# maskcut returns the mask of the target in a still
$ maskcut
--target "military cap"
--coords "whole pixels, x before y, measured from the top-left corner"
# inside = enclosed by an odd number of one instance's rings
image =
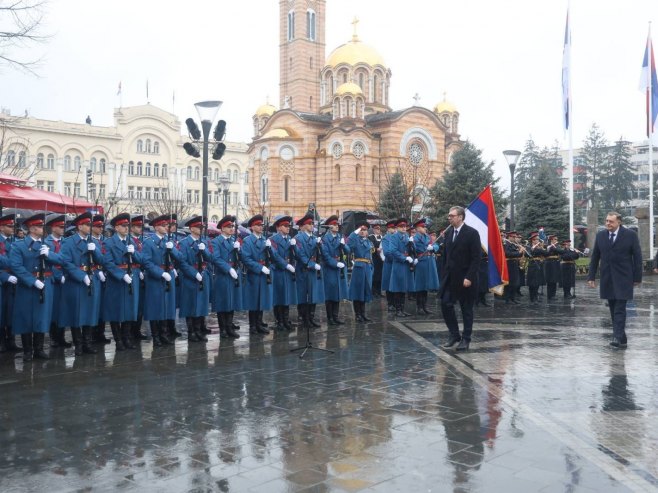
[[[77,226],[85,224],[90,224],[92,220],[92,216],[91,212],[84,212],[76,217],[72,220],[72,224],[77,227]]]
[[[314,222],[314,216],[311,214],[307,214],[301,218],[296,222],[297,226],[302,226],[308,224],[313,224]]]
[[[257,214],[250,218],[247,223],[247,227],[251,227],[255,225],[263,225],[263,215],[259,214]]]
[[[414,223],[413,224],[413,228],[419,227],[426,227],[427,219],[425,218],[421,218]]]
[[[105,222],[105,216],[103,215],[98,214],[93,216],[92,221],[92,225],[98,227],[103,227]]]
[[[557,235],[549,235],[548,238],[548,240],[556,239],[558,238]]]
[[[365,229],[366,231],[369,227],[369,223],[366,221],[368,220],[359,220],[361,221],[357,221],[356,224],[357,229],[361,229],[361,230]]]
[[[0,217],[0,226],[13,226],[16,218],[16,214],[14,213],[10,213]]]
[[[235,225],[236,217],[231,215],[226,215],[221,219],[217,222],[217,226],[219,229],[223,228],[227,226],[233,226]]]
[[[332,215],[325,220],[324,223],[325,226],[334,225],[338,225],[339,221],[339,219],[337,215]]]
[[[290,226],[293,220],[294,219],[290,216],[283,215],[276,218],[274,223],[274,227],[285,226],[285,225]]]
[[[119,225],[128,225],[130,222],[130,214],[128,213],[121,213],[116,216],[112,218],[110,222],[111,226],[115,227]]]
[[[531,232],[529,235],[528,239],[531,240],[539,236],[539,233],[537,232]]]
[[[397,227],[404,226],[408,226],[408,220],[405,218],[401,218],[396,220],[396,225]]]
[[[45,221],[45,213],[41,212],[33,215],[27,218],[23,221],[23,225],[28,228],[32,226],[43,226]]]
[[[165,215],[161,215],[154,218],[150,220],[150,225],[154,227],[157,226],[165,226],[169,224],[170,220],[170,216],[171,215],[167,214]]]
[[[66,222],[64,214],[58,214],[50,214],[46,217],[45,221],[45,225],[51,227],[65,227]]]
[[[392,228],[394,228],[396,225],[396,220],[390,220],[388,221],[387,221],[385,226],[386,226],[387,229]]]
[[[143,226],[144,222],[144,216],[140,214],[136,214],[138,215],[131,215],[130,217],[130,221],[131,225]]]
[[[205,218],[200,215],[197,215],[192,217],[185,222],[185,226],[189,228],[194,227],[203,227],[205,223]]]

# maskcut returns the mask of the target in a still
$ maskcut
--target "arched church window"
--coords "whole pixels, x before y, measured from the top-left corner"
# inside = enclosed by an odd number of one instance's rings
[[[426,152],[424,146],[418,141],[414,141],[409,144],[408,150],[408,157],[409,161],[412,165],[417,166],[421,164],[425,159]]]
[[[151,141],[150,139],[146,139],[145,144],[145,152],[147,153],[151,153]]]
[[[343,147],[341,143],[337,142],[336,142],[332,145],[331,150],[332,154],[335,159],[339,159],[342,157],[343,153]]]
[[[359,75],[359,85],[362,90],[364,90],[364,75],[365,74],[361,73]]]
[[[288,22],[287,27],[287,37],[288,41],[290,41],[294,39],[295,26],[295,12],[291,10],[288,14],[287,18]]]
[[[355,181],[357,181],[358,182],[360,178],[360,168],[361,168],[358,164],[355,169]]]
[[[363,143],[361,142],[357,142],[353,145],[352,152],[353,154],[356,159],[361,159],[363,156],[365,152],[365,147]]]
[[[266,174],[261,175],[261,201],[265,204],[268,200],[268,178]]]
[[[313,98],[311,95],[309,98],[309,110],[311,110],[312,112],[313,106]]]
[[[143,142],[142,140],[138,140],[137,143],[137,151],[138,153],[142,153],[143,151]]]
[[[311,41],[315,41],[316,35],[316,15],[313,10],[309,9],[307,12],[307,38]]]
[[[285,176],[283,182],[283,198],[284,202],[288,202],[289,201],[290,181],[290,176]]]

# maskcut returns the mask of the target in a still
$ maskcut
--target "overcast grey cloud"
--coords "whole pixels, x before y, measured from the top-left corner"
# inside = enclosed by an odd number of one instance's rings
[[[148,0],[137,1],[50,0],[43,29],[54,36],[48,43],[31,49],[45,57],[38,78],[4,68],[0,74],[0,104],[21,115],[26,109],[37,118],[82,122],[89,113],[97,125],[112,125],[113,109],[120,103],[116,91],[121,80],[123,106],[145,104],[148,79],[150,103],[176,113],[181,120],[194,115],[193,102],[205,99],[223,99],[221,117],[228,121],[230,140],[250,141],[252,129],[251,116],[267,97],[278,107],[278,0],[160,2]],[[418,104],[431,108],[441,100],[444,91],[461,113],[461,134],[483,149],[486,158],[497,160],[496,172],[508,182],[508,172],[501,153],[505,148],[521,148],[530,135],[541,145],[550,145],[556,140],[566,146],[561,126],[561,62],[567,1],[415,0],[327,0],[327,53],[351,38],[353,16],[360,18],[358,29],[361,40],[377,48],[392,71],[391,104],[395,109],[412,106],[416,92],[421,98]],[[578,146],[592,123],[597,121],[610,140],[622,136],[633,141],[644,139],[644,98],[638,87],[642,57],[650,19],[658,20],[657,0],[573,0],[571,7],[573,47],[572,60],[574,143]]]

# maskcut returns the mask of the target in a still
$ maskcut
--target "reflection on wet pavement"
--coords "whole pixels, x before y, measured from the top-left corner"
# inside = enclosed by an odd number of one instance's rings
[[[53,349],[50,361],[23,365],[21,358],[0,354],[0,486],[3,491],[96,491],[349,492],[360,491],[547,492],[658,491],[658,342],[653,301],[657,287],[649,280],[642,288],[629,316],[629,349],[612,351],[606,344],[611,329],[607,311],[594,292],[579,285],[576,299],[537,306],[478,308],[471,352],[460,354],[438,348],[447,337],[442,321],[432,316],[395,321],[386,314],[385,307],[374,303],[370,308],[374,324],[320,329],[312,334],[315,344],[336,350],[335,355],[315,352],[301,360],[288,350],[305,342],[305,333],[273,334],[261,340],[244,335],[237,341],[218,340],[216,321],[206,346],[179,341],[175,346],[153,349],[147,341],[139,351],[117,352],[107,345],[104,353],[75,359],[71,350]]]

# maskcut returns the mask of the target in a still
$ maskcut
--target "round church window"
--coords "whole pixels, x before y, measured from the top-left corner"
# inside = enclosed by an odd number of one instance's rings
[[[288,146],[284,146],[286,147],[282,147],[280,151],[280,155],[281,159],[285,161],[289,161],[293,159],[294,155],[293,149]]]
[[[423,162],[425,153],[423,148],[421,144],[414,142],[409,147],[409,161],[414,165],[419,165]]]
[[[337,159],[341,158],[343,154],[343,146],[338,142],[337,142],[332,145],[331,151],[334,158]]]
[[[360,159],[362,158],[365,152],[365,148],[363,143],[361,142],[357,142],[353,145],[353,149],[352,151],[355,158]]]

